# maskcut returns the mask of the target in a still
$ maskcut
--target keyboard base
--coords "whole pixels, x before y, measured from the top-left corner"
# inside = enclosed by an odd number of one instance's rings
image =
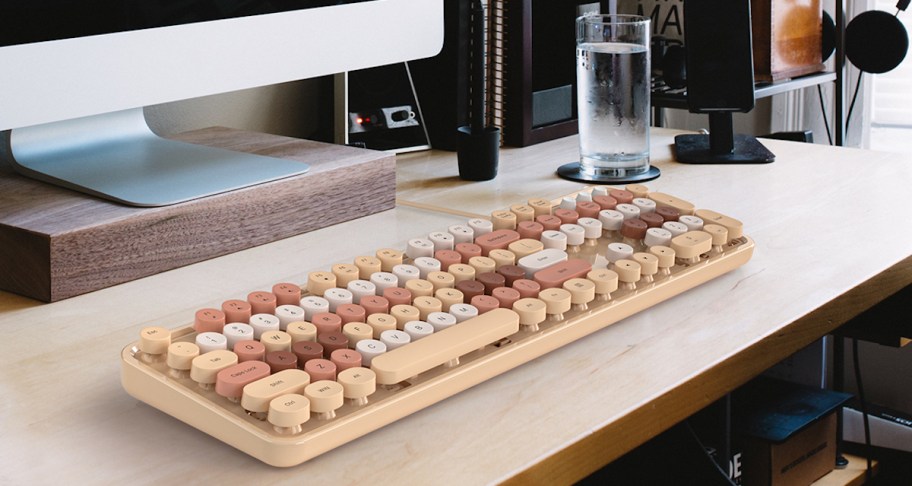
[[[613,293],[609,301],[592,301],[586,311],[571,310],[559,321],[547,320],[534,332],[522,330],[506,339],[461,357],[459,366],[451,368],[440,366],[392,387],[379,387],[364,406],[348,404],[336,411],[337,417],[326,422],[313,418],[303,425],[303,432],[293,436],[277,434],[268,423],[247,414],[237,405],[211,391],[205,391],[188,378],[172,378],[163,362],[149,364],[138,359],[137,343],[130,344],[122,351],[122,383],[129,394],[228,444],[273,466],[285,467],[296,465],[556,349],[744,265],[751,257],[755,245],[749,237],[741,237],[723,248],[721,252],[702,256],[697,264],[675,266],[670,275],[658,276],[654,281],[634,290],[621,289]],[[575,258],[590,258],[596,266],[600,266],[599,247],[583,247]],[[190,326],[172,332],[172,340],[192,340],[195,334]]]

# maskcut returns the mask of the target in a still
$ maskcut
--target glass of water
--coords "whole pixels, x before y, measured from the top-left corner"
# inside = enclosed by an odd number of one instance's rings
[[[633,15],[589,15],[577,18],[576,58],[578,117],[580,157],[579,162],[565,165],[557,171],[561,176],[575,180],[591,182],[616,183],[651,180],[659,176],[658,169],[650,166],[649,154],[650,96],[650,18]]]

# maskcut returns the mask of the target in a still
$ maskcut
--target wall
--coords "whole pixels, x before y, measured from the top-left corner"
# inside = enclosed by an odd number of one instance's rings
[[[311,138],[321,130],[332,130],[332,119],[326,120],[322,112],[324,97],[332,95],[321,91],[321,79],[314,79],[281,84],[147,107],[145,113],[149,126],[159,135],[168,135],[185,131],[213,126],[222,126],[300,138]]]

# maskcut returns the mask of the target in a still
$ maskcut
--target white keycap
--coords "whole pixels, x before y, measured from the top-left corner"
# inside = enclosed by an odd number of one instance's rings
[[[585,231],[583,227],[577,224],[562,224],[560,227],[560,231],[566,235],[568,245],[578,246],[583,244],[585,240]]]
[[[434,333],[434,329],[432,325],[424,321],[410,321],[403,326],[403,331],[410,335],[412,342]]]
[[[475,239],[485,234],[489,233],[493,231],[493,223],[488,220],[477,218],[468,221],[467,223],[469,227],[473,230]]]
[[[452,234],[445,232],[433,232],[428,235],[428,239],[433,243],[435,252],[442,250],[454,250],[455,239]]]
[[[542,233],[542,235],[540,239],[546,249],[551,248],[563,250],[566,250],[567,246],[567,237],[563,232],[551,230],[547,230]]]
[[[406,255],[410,258],[413,259],[424,256],[433,257],[434,251],[434,244],[429,240],[425,238],[414,238],[407,241]]]
[[[665,229],[652,227],[648,229],[644,238],[644,243],[647,247],[658,246],[658,245],[665,246],[669,246],[673,237],[672,233]]]
[[[215,332],[205,332],[197,334],[195,341],[200,350],[201,354],[217,350],[223,350],[227,349],[227,338],[223,334]]]
[[[383,295],[383,291],[387,288],[398,287],[398,278],[393,273],[387,272],[375,272],[370,277],[370,281],[376,286],[376,295]]]
[[[454,245],[460,243],[470,243],[474,242],[474,230],[466,225],[453,225],[448,228],[448,232],[454,237]]]
[[[305,312],[305,321],[312,321],[313,315],[318,313],[329,312],[329,303],[325,298],[316,296],[307,296],[301,299],[301,306]]]
[[[576,223],[583,228],[585,233],[584,235],[586,239],[599,239],[602,235],[603,225],[599,220],[587,217],[582,217]]]
[[[679,222],[670,221],[663,223],[662,228],[668,231],[675,237],[688,232],[691,231],[686,224]]]
[[[369,367],[373,358],[386,352],[388,347],[382,342],[375,339],[364,339],[357,342],[355,349],[362,355],[362,366]]]
[[[592,197],[601,196],[607,196],[609,193],[608,188],[604,187],[597,187],[592,190]]]
[[[550,266],[568,259],[568,255],[564,250],[553,248],[540,251],[524,257],[517,262],[517,266],[525,270],[527,278],[532,278],[534,273]]]
[[[259,339],[265,331],[280,330],[280,323],[279,318],[271,314],[261,314],[263,313],[253,315],[250,320],[250,324],[253,328],[254,332],[254,338]]]
[[[441,262],[435,258],[427,257],[419,257],[413,261],[414,265],[419,269],[420,274],[420,278],[426,279],[429,273],[441,270]]]
[[[704,221],[700,217],[689,215],[683,215],[678,218],[678,222],[682,223],[686,225],[689,231],[697,231],[702,230],[704,225]]]
[[[588,192],[584,191],[577,193],[576,200],[578,202],[583,202],[581,201],[591,202],[592,200],[592,194]]]
[[[377,295],[376,285],[366,280],[357,279],[352,281],[347,285],[347,289],[353,294],[353,303],[357,304],[360,303],[360,299],[364,297]]]
[[[631,202],[634,206],[638,207],[641,213],[647,213],[654,212],[656,208],[656,203],[650,199],[646,198],[636,198]]]
[[[390,351],[407,344],[411,341],[411,337],[406,332],[398,330],[385,330],[380,335],[380,341],[385,344],[388,351]]]
[[[569,197],[563,197],[559,205],[560,208],[570,210],[576,210],[576,199],[568,196]]]
[[[286,305],[277,306],[275,314],[280,320],[280,329],[284,331],[287,329],[288,324],[292,322],[303,321],[305,320],[305,312],[302,307],[294,305],[286,304]]]
[[[400,285],[404,287],[406,283],[410,280],[421,278],[419,268],[413,265],[407,264],[400,264],[393,267],[392,272],[397,278]]]
[[[455,316],[445,312],[430,312],[427,317],[427,322],[433,326],[435,333],[450,327],[457,323]]]
[[[477,308],[470,304],[461,303],[450,306],[449,313],[455,317],[457,323],[465,321],[474,317],[478,316],[479,312]]]
[[[330,312],[335,312],[340,305],[353,303],[353,296],[352,292],[346,289],[338,288],[331,288],[326,290],[323,296],[329,303],[329,308]]]
[[[233,350],[236,343],[241,341],[250,340],[254,340],[254,328],[248,324],[240,323],[228,323],[223,329],[222,334],[227,338],[227,345],[226,349]]]
[[[636,206],[632,204],[627,204],[623,203],[616,206],[616,210],[623,215],[625,220],[638,218],[640,215],[640,209]]]
[[[604,230],[613,231],[618,231],[621,229],[624,219],[623,214],[616,210],[603,210],[599,212],[599,220],[602,224]]]
[[[608,261],[613,263],[619,260],[626,259],[630,259],[634,253],[634,249],[628,244],[617,242],[608,244],[605,254],[605,257]]]

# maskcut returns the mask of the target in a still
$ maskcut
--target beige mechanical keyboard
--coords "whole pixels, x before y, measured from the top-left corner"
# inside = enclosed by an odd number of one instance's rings
[[[225,301],[220,308],[198,309],[192,325],[173,329],[147,327],[122,353],[122,384],[129,394],[228,444],[274,466],[292,467],[745,264],[754,246],[736,219],[636,184],[622,189],[588,188],[557,200],[535,199],[411,239],[402,249],[385,248],[309,275],[306,284],[277,283],[272,289]]]

